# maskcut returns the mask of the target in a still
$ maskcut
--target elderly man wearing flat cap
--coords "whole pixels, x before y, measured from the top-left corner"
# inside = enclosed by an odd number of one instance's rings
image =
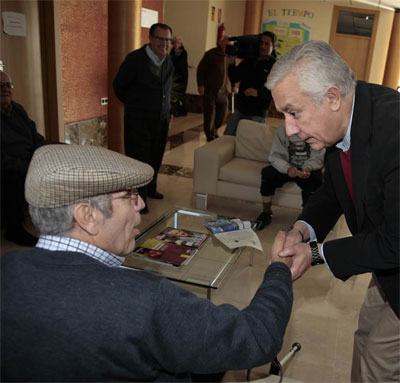
[[[35,248],[11,252],[1,257],[1,345],[1,377],[3,381],[56,381],[60,382],[87,381],[190,381],[194,374],[213,374],[230,369],[244,369],[267,363],[279,352],[292,307],[292,283],[288,260],[277,255],[283,246],[285,236],[283,232],[278,233],[264,279],[249,306],[241,311],[230,305],[217,306],[207,300],[198,297],[164,278],[145,271],[119,268],[125,256],[133,250],[144,203],[136,189],[152,181],[153,169],[148,165],[100,147],[69,145],[48,145],[37,150],[31,162],[26,181],[25,192],[33,222],[41,235]]]

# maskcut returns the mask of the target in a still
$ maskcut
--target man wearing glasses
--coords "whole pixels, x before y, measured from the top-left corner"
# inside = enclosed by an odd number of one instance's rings
[[[44,144],[44,137],[37,132],[35,123],[29,117],[24,108],[13,100],[12,90],[14,86],[9,76],[0,70],[1,98],[1,208],[2,226],[5,227],[5,239],[16,243],[23,246],[34,246],[38,239],[24,229],[25,211],[24,184],[30,161],[35,150]]]
[[[289,260],[276,255],[283,247],[285,232],[278,233],[264,279],[249,306],[242,310],[227,304],[217,306],[160,276],[146,271],[120,268],[125,256],[134,250],[144,202],[136,191],[150,182],[154,173],[151,166],[101,147],[72,145],[45,145],[35,152],[27,175],[25,192],[33,222],[41,235],[35,248],[10,252],[1,256],[1,380],[9,382],[105,382],[190,381],[191,374],[209,374],[227,370],[251,368],[271,361],[280,350],[291,310],[293,295]]]
[[[168,54],[171,42],[172,30],[167,24],[156,23],[151,26],[149,34],[149,43],[139,49],[129,53],[121,65],[113,83],[114,90],[119,100],[125,104],[124,125],[124,134],[125,152],[127,156],[149,164],[154,169],[154,177],[150,184],[138,190],[142,198],[146,202],[147,196],[157,199],[162,199],[163,195],[157,191],[157,176],[162,160],[168,135],[172,78],[174,70],[173,64]],[[146,205],[142,213],[146,213],[148,210]]]

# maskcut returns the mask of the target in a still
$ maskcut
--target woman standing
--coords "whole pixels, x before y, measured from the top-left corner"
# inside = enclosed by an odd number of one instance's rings
[[[174,116],[184,116],[187,114],[185,106],[185,93],[187,88],[188,78],[188,72],[187,53],[183,45],[183,38],[176,36],[173,39],[173,47],[170,53],[171,58],[175,67],[175,71],[173,76],[173,80],[171,94],[171,114]]]

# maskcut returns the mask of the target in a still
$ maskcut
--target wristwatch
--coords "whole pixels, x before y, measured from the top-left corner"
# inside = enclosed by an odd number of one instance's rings
[[[313,266],[325,263],[323,259],[321,258],[319,254],[318,245],[316,241],[310,241],[309,243],[311,251],[312,257],[311,267],[312,266]]]

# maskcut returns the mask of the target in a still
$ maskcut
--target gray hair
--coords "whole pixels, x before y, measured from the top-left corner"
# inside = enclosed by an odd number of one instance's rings
[[[297,78],[300,88],[304,94],[308,95],[316,105],[320,105],[322,101],[323,97],[331,86],[336,85],[339,89],[341,96],[344,97],[353,92],[356,86],[357,78],[349,66],[335,51],[330,45],[322,41],[308,41],[302,45],[293,48],[279,59],[274,65],[268,77],[266,85],[268,89],[273,90],[276,85],[284,78],[292,74]]]
[[[40,235],[62,235],[71,231],[75,225],[73,214],[74,209],[78,203],[72,205],[53,208],[43,208],[30,205],[29,210],[33,223]],[[112,213],[112,204],[108,193],[88,198],[81,202],[86,202],[99,210],[103,214],[106,219],[111,217]]]
[[[182,37],[180,36],[175,36],[171,39],[174,40],[172,41],[179,40],[182,46],[184,45],[184,42]]]

